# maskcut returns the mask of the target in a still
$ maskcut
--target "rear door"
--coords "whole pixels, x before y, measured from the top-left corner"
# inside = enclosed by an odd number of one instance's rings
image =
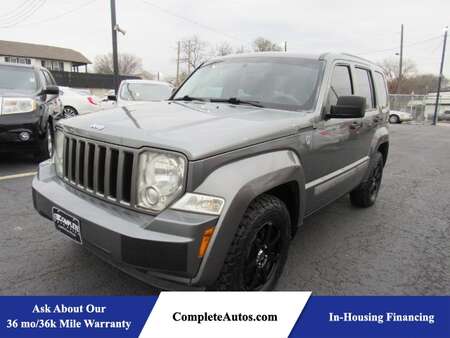
[[[362,121],[362,125],[359,131],[359,140],[357,150],[354,151],[358,158],[362,158],[369,155],[371,143],[374,137],[374,134],[377,128],[382,122],[381,110],[378,103],[374,81],[374,74],[370,68],[366,66],[356,64],[353,69],[355,88],[355,95],[365,97],[366,101],[366,110],[365,115]]]

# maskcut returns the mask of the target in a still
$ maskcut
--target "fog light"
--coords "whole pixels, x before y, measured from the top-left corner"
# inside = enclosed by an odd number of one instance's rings
[[[159,201],[161,196],[159,192],[155,187],[151,186],[146,188],[141,191],[141,200],[145,202],[146,205],[152,206],[156,205]]]
[[[28,141],[30,138],[30,133],[28,132],[21,132],[19,135],[20,140],[23,141]]]

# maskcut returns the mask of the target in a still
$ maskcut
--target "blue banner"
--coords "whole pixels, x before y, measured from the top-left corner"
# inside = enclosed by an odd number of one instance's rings
[[[450,297],[402,297],[380,296],[312,296],[307,292],[232,293],[210,292],[163,292],[160,296],[136,297],[78,297],[42,296],[0,297],[0,337],[139,337],[259,337],[332,338],[422,338],[450,338]]]

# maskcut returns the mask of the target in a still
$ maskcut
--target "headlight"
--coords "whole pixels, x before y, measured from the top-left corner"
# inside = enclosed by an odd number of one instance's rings
[[[64,139],[64,135],[62,131],[58,130],[56,130],[54,137],[54,149],[53,160],[54,162],[57,175],[61,177],[63,176],[63,161]]]
[[[1,109],[1,114],[6,115],[6,114],[25,113],[34,111],[36,109],[37,105],[35,100],[28,98],[11,98],[5,97],[2,102]]]
[[[167,207],[172,202],[179,197],[183,190],[184,181],[185,177],[186,161],[182,156],[170,153],[162,153],[147,151],[139,155],[139,167],[137,196],[138,206],[153,211],[160,211]]]

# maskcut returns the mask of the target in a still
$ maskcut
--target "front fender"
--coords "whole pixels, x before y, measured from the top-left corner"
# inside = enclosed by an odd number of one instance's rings
[[[225,205],[216,227],[212,238],[196,276],[191,283],[195,285],[211,285],[217,279],[237,229],[243,216],[251,201],[263,193],[282,184],[294,181],[298,183],[300,204],[298,220],[302,221],[304,213],[305,191],[305,181],[303,168],[299,158],[296,153],[290,150],[282,150],[277,152],[266,153],[233,162],[219,168],[210,174],[194,192],[198,193],[219,196],[225,199]]]

